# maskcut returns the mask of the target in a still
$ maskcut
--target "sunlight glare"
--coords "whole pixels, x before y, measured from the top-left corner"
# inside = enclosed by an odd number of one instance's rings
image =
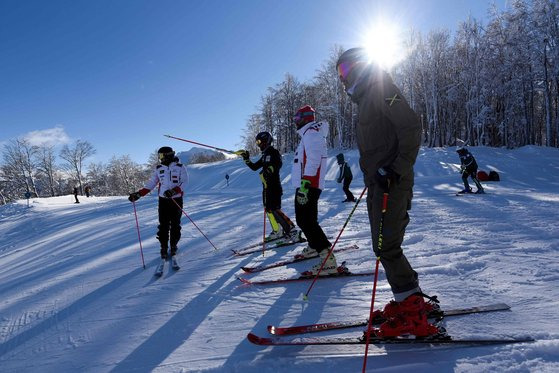
[[[364,43],[363,44],[368,52],[371,62],[375,62],[381,66],[381,67],[389,69],[404,58],[404,55],[402,42],[399,36],[400,31],[396,24],[391,24],[384,22],[377,22],[365,35]]]

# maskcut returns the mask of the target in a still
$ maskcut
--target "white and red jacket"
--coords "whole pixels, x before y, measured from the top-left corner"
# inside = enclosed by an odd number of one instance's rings
[[[158,193],[159,197],[166,198],[163,193],[170,189],[174,190],[175,194],[172,198],[178,198],[184,196],[184,191],[183,186],[185,186],[188,180],[188,174],[185,166],[180,163],[172,162],[168,166],[162,165],[158,165],[154,171],[151,178],[139,192],[142,197],[147,194],[158,185]]]
[[[311,181],[311,187],[323,189],[326,170],[327,149],[326,142],[326,137],[328,133],[328,122],[311,122],[297,130],[298,134],[302,137],[294,156],[294,161],[292,171],[292,185],[296,188],[300,187],[301,179],[303,178]]]

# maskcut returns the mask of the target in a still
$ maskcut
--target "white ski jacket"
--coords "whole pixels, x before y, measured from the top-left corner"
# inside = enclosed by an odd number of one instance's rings
[[[326,142],[326,138],[328,134],[328,122],[310,122],[297,131],[301,138],[299,145],[294,156],[294,161],[292,169],[292,185],[296,188],[300,187],[301,179],[304,178],[311,181],[311,187],[323,189],[326,170],[327,149]]]
[[[166,198],[163,193],[170,189],[175,190],[175,195],[171,198],[178,198],[184,196],[184,190],[183,188],[186,184],[188,180],[188,174],[185,166],[177,162],[173,162],[168,166],[162,165],[158,165],[154,171],[151,178],[140,192],[142,196],[148,193],[158,185],[158,193],[159,197]]]

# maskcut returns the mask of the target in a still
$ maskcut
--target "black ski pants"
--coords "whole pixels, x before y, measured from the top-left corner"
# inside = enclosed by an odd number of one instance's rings
[[[297,224],[303,232],[308,242],[309,247],[319,252],[325,249],[330,249],[331,244],[318,223],[318,202],[321,191],[320,189],[310,187],[308,194],[308,202],[305,204],[300,204],[295,197],[295,211]],[[295,191],[298,192],[299,188]]]
[[[346,196],[346,199],[349,201],[354,201],[355,199],[354,195],[352,193],[349,188],[350,185],[352,181],[352,178],[345,177],[343,181],[343,188],[342,188]]]
[[[158,209],[159,221],[157,236],[161,246],[161,256],[164,257],[167,255],[167,250],[170,242],[171,251],[172,251],[176,248],[181,236],[181,209],[183,206],[183,198],[174,198],[175,203],[171,198],[165,198],[159,197],[159,205]],[[173,255],[174,251],[170,253]]]

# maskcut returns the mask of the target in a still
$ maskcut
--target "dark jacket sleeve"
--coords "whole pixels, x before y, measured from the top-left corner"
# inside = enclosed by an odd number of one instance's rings
[[[247,166],[254,171],[255,171],[262,167],[263,163],[262,158],[262,156],[258,161],[253,163],[253,162],[249,160],[250,161],[246,162]]]

